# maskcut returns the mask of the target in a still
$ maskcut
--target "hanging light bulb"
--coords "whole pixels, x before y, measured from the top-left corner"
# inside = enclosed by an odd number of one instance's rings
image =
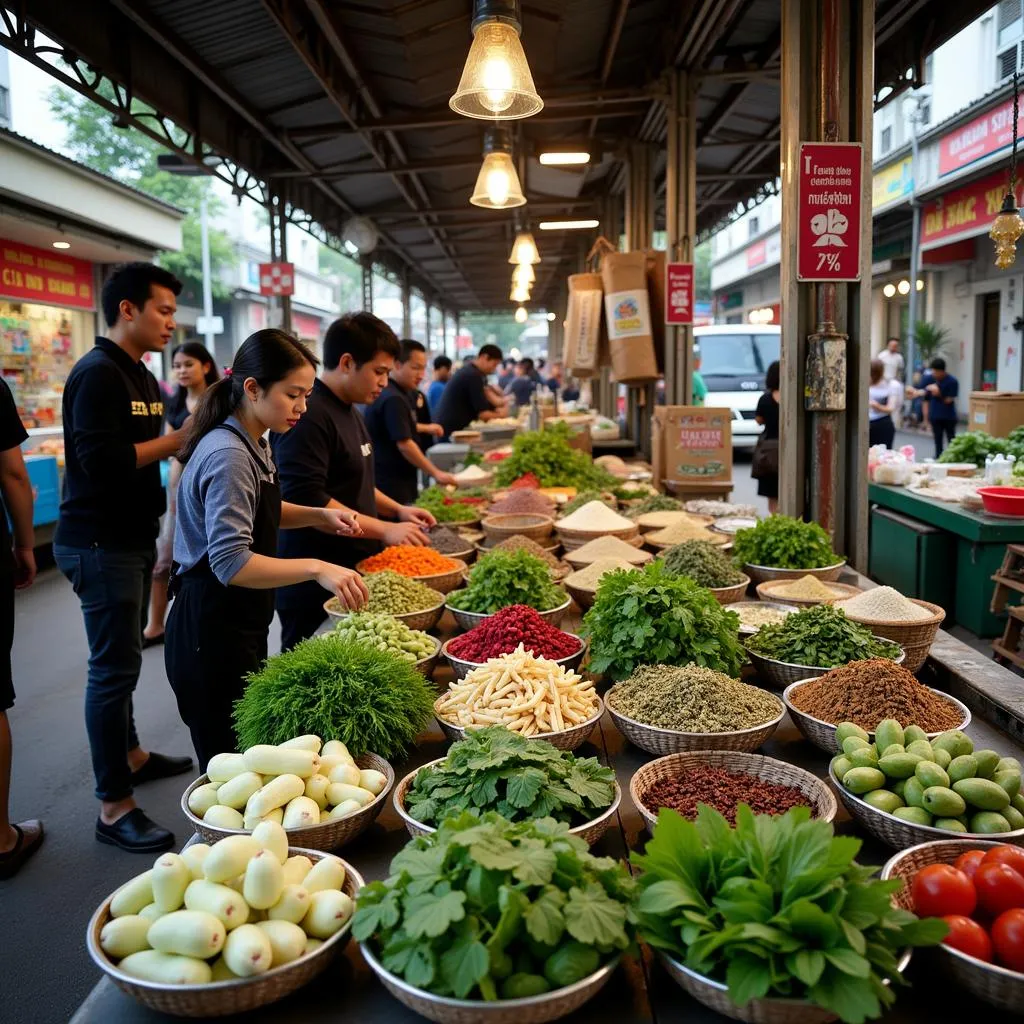
[[[892,298],[896,293],[896,286],[891,282],[887,282],[883,288],[883,293],[886,298]]]
[[[900,295],[907,295],[910,291],[910,282],[906,279],[902,279],[897,286],[897,290]]]
[[[537,113],[543,108],[543,102],[537,93],[520,37],[522,26],[519,0],[475,0],[472,25],[473,39],[457,90],[449,100],[450,108],[466,117],[494,120],[507,120],[525,118]]]
[[[531,263],[517,265],[512,274],[512,280],[513,284],[525,283],[532,286],[536,279],[536,274]]]
[[[489,209],[501,209],[517,207],[526,203],[511,155],[511,141],[509,131],[501,126],[494,126],[485,133],[484,148],[485,154],[470,201],[472,205]]]
[[[521,324],[526,322],[528,318],[528,314],[525,306],[519,305],[516,310],[514,316],[516,322]]]
[[[527,230],[518,232],[508,260],[509,264],[538,264],[541,260],[534,238],[531,232]]]
[[[530,287],[525,284],[514,284],[510,296],[510,301],[518,303],[524,303],[530,300]]]
[[[990,229],[989,235],[995,244],[996,252],[995,265],[1001,269],[1007,269],[1015,262],[1017,242],[1024,232],[1024,222],[1017,208],[1016,197],[1016,160],[1018,140],[1018,110],[1019,100],[1018,75],[1015,70],[1013,77],[1013,130],[1011,156],[1009,186],[1000,211]]]

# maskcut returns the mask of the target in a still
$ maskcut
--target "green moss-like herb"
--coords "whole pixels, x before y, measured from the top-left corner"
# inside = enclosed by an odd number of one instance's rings
[[[709,542],[696,540],[683,542],[669,549],[663,557],[666,569],[678,575],[689,577],[702,586],[717,588],[739,585],[746,578],[717,546]]]
[[[387,759],[401,755],[431,720],[435,690],[409,661],[370,646],[329,635],[305,640],[289,651],[270,657],[259,671],[250,675],[242,698],[234,704],[234,722],[240,750],[258,744],[277,744],[306,733],[343,741],[354,756],[369,751]]]
[[[738,565],[748,564],[789,569],[812,569],[833,565],[843,559],[833,551],[830,537],[819,524],[777,514],[760,521],[755,527],[739,530],[735,536],[733,556]]]

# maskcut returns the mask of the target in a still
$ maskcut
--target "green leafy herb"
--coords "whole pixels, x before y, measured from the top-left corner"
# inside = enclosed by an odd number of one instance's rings
[[[480,505],[469,503],[459,499],[472,496],[463,491],[459,491],[459,498],[452,498],[443,488],[436,486],[431,486],[420,493],[415,503],[419,507],[423,508],[431,512],[439,523],[463,522],[479,518],[480,514]]]
[[[565,603],[565,593],[551,582],[550,569],[546,563],[523,549],[512,550],[498,549],[480,558],[470,571],[467,586],[449,596],[451,606],[463,611],[492,614],[508,606],[518,604],[528,605],[538,611],[547,611]]]
[[[452,745],[444,762],[418,771],[404,802],[410,816],[432,826],[467,809],[480,813],[495,809],[511,822],[549,816],[575,826],[591,820],[610,805],[614,797],[614,772],[594,758],[576,758],[571,752],[560,750],[548,744],[531,741],[499,725],[468,732],[465,739]]]
[[[639,664],[685,665],[693,663],[722,672],[732,677],[738,676],[743,657],[738,640],[739,619],[735,613],[724,609],[710,592],[687,578],[673,574],[659,560],[633,571],[614,570],[601,577],[593,606],[584,616],[582,632],[590,638],[590,667],[592,671],[608,673],[615,680],[626,679]]]
[[[660,495],[655,495],[651,486],[646,484],[636,485],[630,485],[626,484],[612,488],[612,492],[615,497],[621,501],[643,500],[652,497],[665,497]]]
[[[979,468],[984,467],[986,455],[1013,454],[1020,458],[1024,453],[1024,438],[1019,434],[1015,437],[1013,433],[1007,438],[997,438],[983,431],[975,431],[971,430],[954,437],[940,456],[938,461],[942,463],[975,463]]]
[[[747,646],[757,653],[769,658],[787,663],[829,668],[846,664],[851,661],[878,658],[894,659],[900,655],[900,646],[874,637],[868,627],[856,623],[847,617],[845,612],[830,605],[817,605],[789,615],[780,623],[765,625],[747,641]]]
[[[687,821],[675,811],[663,809],[644,854],[632,854],[632,862],[644,871],[634,909],[640,935],[653,946],[681,960],[692,970],[728,985],[730,998],[738,1005],[767,996],[810,1000],[851,1024],[876,1018],[896,999],[892,989],[904,983],[897,969],[898,958],[907,947],[939,944],[948,930],[942,919],[918,920],[914,914],[894,907],[890,897],[903,885],[899,880],[881,881],[872,878],[875,869],[854,863],[861,841],[834,835],[831,824],[810,818],[809,808],[795,808],[780,816],[754,816],[746,804],[739,806],[735,829],[715,810],[700,804],[696,822]]]
[[[629,510],[628,515],[630,519],[636,519],[643,515],[653,512],[666,511],[683,511],[683,502],[667,495],[657,494],[648,496],[637,506]]]
[[[614,476],[595,464],[587,453],[571,447],[569,443],[571,432],[565,423],[552,424],[541,431],[518,434],[513,443],[513,453],[498,465],[495,481],[498,486],[508,486],[525,473],[534,473],[541,487],[568,486],[583,489],[608,489],[618,482]]]
[[[589,854],[585,841],[568,834],[569,825],[546,818],[513,824],[493,812],[480,817],[469,813],[446,819],[436,833],[412,840],[392,861],[390,876],[383,882],[372,882],[359,892],[352,933],[380,959],[386,968],[415,986],[440,995],[491,1000],[525,994],[521,979],[526,974],[535,993],[576,983],[631,945],[633,932],[629,908],[636,886],[622,864]]]
[[[663,556],[664,563],[667,570],[678,575],[689,577],[702,586],[713,588],[732,586],[744,582],[744,574],[740,572],[719,547],[707,541],[695,541],[685,541],[669,549]]]
[[[235,729],[241,751],[257,744],[278,744],[296,736],[312,733],[326,739],[342,740],[354,756],[368,751],[390,759],[404,752],[431,720],[436,691],[410,661],[367,644],[329,635],[304,640],[289,651],[270,657],[261,669],[249,676],[245,692],[234,708]]]
[[[832,551],[832,543],[826,531],[818,524],[776,514],[760,521],[755,527],[739,530],[735,536],[733,556],[738,565],[748,564],[791,569],[810,569],[833,565],[843,559]]]

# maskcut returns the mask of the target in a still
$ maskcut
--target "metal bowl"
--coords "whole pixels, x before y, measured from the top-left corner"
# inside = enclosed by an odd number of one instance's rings
[[[766,657],[745,646],[748,658],[764,682],[778,688],[784,688],[792,683],[822,675],[839,666],[818,667],[787,663]],[[892,660],[896,664],[902,664],[906,656],[901,647],[900,654]],[[890,643],[882,638],[877,637],[875,639]]]
[[[450,599],[462,591],[455,591],[450,593],[446,606],[461,629],[467,631],[474,628],[494,613],[477,613],[459,610],[450,604]],[[564,602],[555,608],[537,612],[540,616],[552,625],[556,626],[562,621],[573,600],[567,596]]]
[[[461,679],[474,669],[479,667],[483,664],[458,658],[449,653],[448,647],[454,637],[441,644],[439,653],[447,660],[453,671],[454,679]],[[578,671],[586,654],[587,642],[575,634],[568,634],[573,637],[581,644],[578,652],[560,659],[552,659],[566,670]]]
[[[747,563],[743,566],[743,571],[749,575],[755,583],[777,580],[787,580],[798,579],[805,575],[812,575],[824,582],[837,581],[847,563],[843,560],[832,565],[813,569],[790,569],[758,565]]]
[[[177,985],[148,981],[123,973],[100,947],[100,934],[104,925],[111,919],[110,909],[114,892],[99,905],[87,927],[86,940],[89,953],[96,965],[124,992],[151,1009],[177,1016],[203,1018],[248,1012],[283,998],[309,982],[329,966],[335,954],[346,945],[350,935],[351,919],[333,936],[311,953],[251,978],[216,982],[202,985]],[[365,883],[358,871],[343,859],[346,875],[343,891],[353,899]],[[289,855],[303,855],[315,862],[332,855],[319,850],[289,846]]]
[[[385,969],[371,952],[364,942],[360,947],[363,957],[385,987],[402,1004],[422,1016],[439,1024],[544,1024],[568,1015],[583,1005],[603,988],[618,964],[618,957],[575,984],[533,997],[488,1002],[439,996],[415,987]]]
[[[771,601],[761,601],[741,600],[725,605],[725,609],[736,611],[741,606],[749,606],[759,608],[770,608],[790,614],[801,610],[794,605]],[[743,625],[742,620],[739,627],[739,636],[752,636],[762,627],[758,626]]]

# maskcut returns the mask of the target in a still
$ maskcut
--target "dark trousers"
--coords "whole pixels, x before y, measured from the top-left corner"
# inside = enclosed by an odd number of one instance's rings
[[[71,583],[81,603],[90,652],[85,699],[85,716],[98,799],[106,801],[120,800],[132,795],[131,775],[126,752],[139,746],[133,715],[132,696],[137,684],[142,661],[142,630],[147,616],[155,550],[139,551],[102,549],[96,546],[84,549],[53,545],[55,563]]]
[[[891,448],[895,437],[895,426],[891,415],[887,414],[879,418],[869,421],[869,445],[884,444],[887,448]]]
[[[956,432],[956,420],[944,420],[936,421],[932,420],[931,424],[935,445],[935,458],[938,459],[943,452],[944,444],[944,438],[947,443],[952,440]]]
[[[281,624],[281,651],[289,650],[301,641],[314,635],[328,616],[323,606],[329,596],[326,591],[318,587],[320,593],[315,595],[315,600],[296,604],[289,603],[288,607],[278,606],[277,611]]]

